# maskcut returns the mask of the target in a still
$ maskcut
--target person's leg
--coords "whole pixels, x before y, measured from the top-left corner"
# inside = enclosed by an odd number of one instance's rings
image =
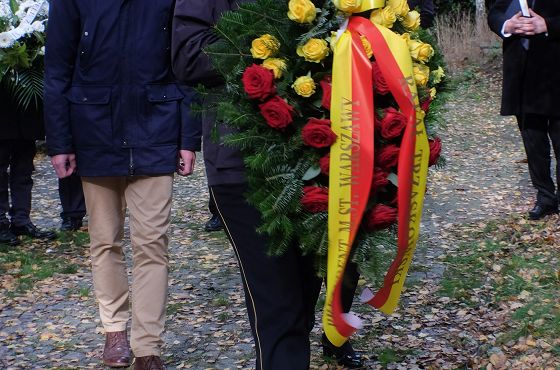
[[[9,178],[11,202],[10,214],[12,225],[16,227],[26,225],[30,223],[30,216],[33,184],[32,175],[34,168],[33,162],[36,152],[36,148],[35,141],[31,140],[18,140],[13,148],[10,164],[10,174]]]
[[[526,114],[518,118],[518,122],[522,137],[528,161],[529,171],[532,183],[537,191],[537,203],[547,207],[555,207],[558,203],[555,190],[555,186],[551,176],[551,159],[550,146],[548,132],[548,118],[544,116],[531,114]]]
[[[125,192],[126,201],[128,205],[130,222],[130,231],[133,254],[133,264],[131,346],[135,357],[160,356],[163,343],[162,335],[164,330],[168,282],[168,238],[167,234],[170,223],[173,175],[133,178],[128,180]]]
[[[124,191],[126,184],[126,177],[86,177],[82,179],[89,220],[90,250],[91,254],[94,289],[98,301],[101,320],[103,326],[107,334],[103,356],[105,364],[122,366],[130,363],[130,355],[125,332],[129,316],[128,310],[129,304],[129,288],[127,272],[123,251],[123,243],[125,208]]]
[[[341,365],[350,368],[359,368],[363,367],[363,363],[361,355],[355,352],[352,346],[350,339],[345,342],[341,347],[334,346],[328,339],[324,333],[322,337],[323,354],[335,357]],[[357,264],[351,261],[349,261],[346,266],[342,282],[341,293],[341,298],[342,308],[344,312],[350,312],[353,302],[359,278],[359,274]]]
[[[208,232],[217,231],[222,230],[223,228],[222,222],[218,214],[216,207],[215,201],[211,191],[209,191],[209,197],[208,208],[211,214],[210,218],[204,225],[204,230]]]
[[[13,246],[19,244],[19,240],[16,235],[13,234],[10,229],[10,222],[7,216],[10,209],[9,194],[9,180],[8,169],[10,162],[13,144],[13,141],[9,140],[0,141],[0,244],[5,244]]]
[[[33,181],[32,176],[34,168],[33,162],[36,152],[35,140],[18,140],[15,143],[10,164],[10,173],[9,180],[11,203],[10,213],[11,223],[10,229],[13,234],[18,235],[25,235],[33,238],[48,239],[55,239],[56,233],[51,230],[42,230],[38,228],[30,220]]]
[[[82,221],[86,213],[86,208],[81,179],[78,174],[74,173],[70,176],[62,179],[58,179],[58,189],[62,210],[61,214],[62,224],[61,229],[70,230],[76,230],[82,226]]]
[[[9,221],[7,217],[8,213],[10,209],[9,194],[9,179],[8,168],[10,164],[12,149],[13,145],[13,141],[9,140],[0,141],[0,225],[4,226],[7,225],[9,226]]]
[[[247,189],[246,185],[223,185],[211,187],[218,211],[222,219],[226,233],[229,237],[237,257],[244,289],[247,308],[256,348],[256,369],[275,370],[291,369],[296,370],[308,369],[310,358],[309,329],[309,314],[302,295],[304,284],[302,276],[298,269],[301,257],[295,247],[279,257],[272,257],[267,254],[268,242],[267,238],[255,230],[260,223],[260,213],[246,202],[244,195]]]
[[[315,263],[316,256],[312,255],[308,255],[299,257],[300,263],[300,272],[302,279],[302,294],[304,305],[304,310],[307,321],[306,325],[309,333],[311,332],[315,324],[316,307],[318,298],[319,297],[323,280],[317,274]]]

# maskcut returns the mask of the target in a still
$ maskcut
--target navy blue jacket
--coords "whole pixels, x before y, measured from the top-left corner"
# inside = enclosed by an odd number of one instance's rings
[[[155,175],[173,173],[176,169],[178,149],[200,150],[199,131],[190,129],[187,104],[183,102],[184,94],[177,84],[171,70],[170,33],[174,0],[51,0],[45,58],[45,88],[44,97],[48,155],[75,153],[80,174],[86,176]]]

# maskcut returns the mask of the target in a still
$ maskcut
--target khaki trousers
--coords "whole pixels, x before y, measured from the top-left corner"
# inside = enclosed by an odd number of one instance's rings
[[[125,210],[128,206],[130,225],[130,236],[133,256],[131,305],[132,309],[132,318],[130,340],[131,347],[136,357],[155,355],[160,356],[165,319],[165,308],[167,299],[168,273],[167,233],[170,222],[173,174],[161,176],[147,177],[83,177],[82,180],[87,209],[94,290],[99,303],[100,316],[105,331],[110,332],[125,330],[129,319],[129,288],[127,272],[123,249]]]

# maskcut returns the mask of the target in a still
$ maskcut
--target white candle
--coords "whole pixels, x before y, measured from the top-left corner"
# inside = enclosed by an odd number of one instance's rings
[[[530,16],[529,9],[527,2],[527,0],[519,0],[520,6],[522,13],[523,16],[528,17]]]

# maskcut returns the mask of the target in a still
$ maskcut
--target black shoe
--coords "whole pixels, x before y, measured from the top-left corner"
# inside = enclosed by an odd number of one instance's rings
[[[205,223],[204,228],[204,230],[208,232],[223,230],[223,225],[220,218],[218,216],[214,215]]]
[[[38,239],[44,239],[51,240],[56,238],[56,232],[49,230],[41,230],[36,227],[32,222],[27,222],[29,223],[19,226],[12,224],[10,228],[11,232],[16,235],[23,235]]]
[[[10,231],[9,225],[0,225],[0,244],[6,244],[4,245],[14,246],[19,244],[20,243],[19,238]]]
[[[559,213],[558,206],[545,205],[537,203],[536,203],[534,207],[528,213],[530,221],[531,220],[538,220],[548,215],[555,214]]]
[[[82,219],[81,218],[63,217],[62,222],[59,230],[62,231],[76,231],[80,229],[82,227],[83,223]]]
[[[363,361],[361,356],[354,351],[350,342],[346,341],[341,347],[337,347],[332,344],[328,339],[324,333],[321,340],[323,351],[323,355],[335,358],[339,365],[343,365],[347,368],[355,369],[364,367]]]

